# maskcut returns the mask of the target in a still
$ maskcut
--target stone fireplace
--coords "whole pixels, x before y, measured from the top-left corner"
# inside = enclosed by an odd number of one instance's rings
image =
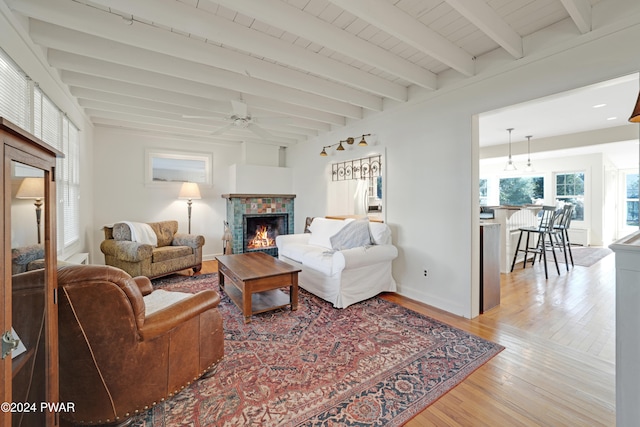
[[[240,253],[261,251],[273,256],[278,256],[275,239],[278,235],[292,233],[294,229],[294,203],[295,195],[269,194],[226,194],[221,196],[227,199],[227,220],[232,236],[232,245],[233,253]]]

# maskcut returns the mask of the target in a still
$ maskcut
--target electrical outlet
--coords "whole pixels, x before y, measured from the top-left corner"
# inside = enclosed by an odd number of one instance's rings
[[[427,277],[428,275],[428,271],[426,268],[424,271],[424,277]]]

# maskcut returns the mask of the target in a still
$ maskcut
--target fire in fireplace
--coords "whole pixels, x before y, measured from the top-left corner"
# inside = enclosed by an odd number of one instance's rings
[[[273,251],[277,251],[275,239],[279,234],[287,234],[288,214],[259,214],[257,215],[244,215],[243,220],[243,228],[244,252],[257,251],[264,251],[274,255]]]

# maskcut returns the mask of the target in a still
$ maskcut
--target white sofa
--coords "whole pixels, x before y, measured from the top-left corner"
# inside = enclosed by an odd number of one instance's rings
[[[276,237],[279,259],[300,268],[299,279],[299,286],[306,290],[331,303],[337,308],[345,308],[352,304],[372,297],[384,291],[396,292],[396,283],[392,276],[392,260],[398,256],[397,248],[391,244],[391,231],[387,224],[352,219],[342,220],[315,218],[309,227],[310,233],[282,235]]]

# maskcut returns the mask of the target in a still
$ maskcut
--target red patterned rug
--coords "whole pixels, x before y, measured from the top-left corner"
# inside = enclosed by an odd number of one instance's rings
[[[177,395],[136,418],[133,425],[140,427],[191,426],[400,426],[458,384],[479,367],[505,348],[377,297],[344,309],[335,309],[328,303],[301,289],[297,312],[286,309],[254,315],[250,324],[245,325],[239,309],[224,294],[220,306],[224,321],[225,339],[225,357],[212,371]],[[174,276],[154,281],[155,288],[188,292],[209,288],[219,290],[216,273],[189,277]]]

